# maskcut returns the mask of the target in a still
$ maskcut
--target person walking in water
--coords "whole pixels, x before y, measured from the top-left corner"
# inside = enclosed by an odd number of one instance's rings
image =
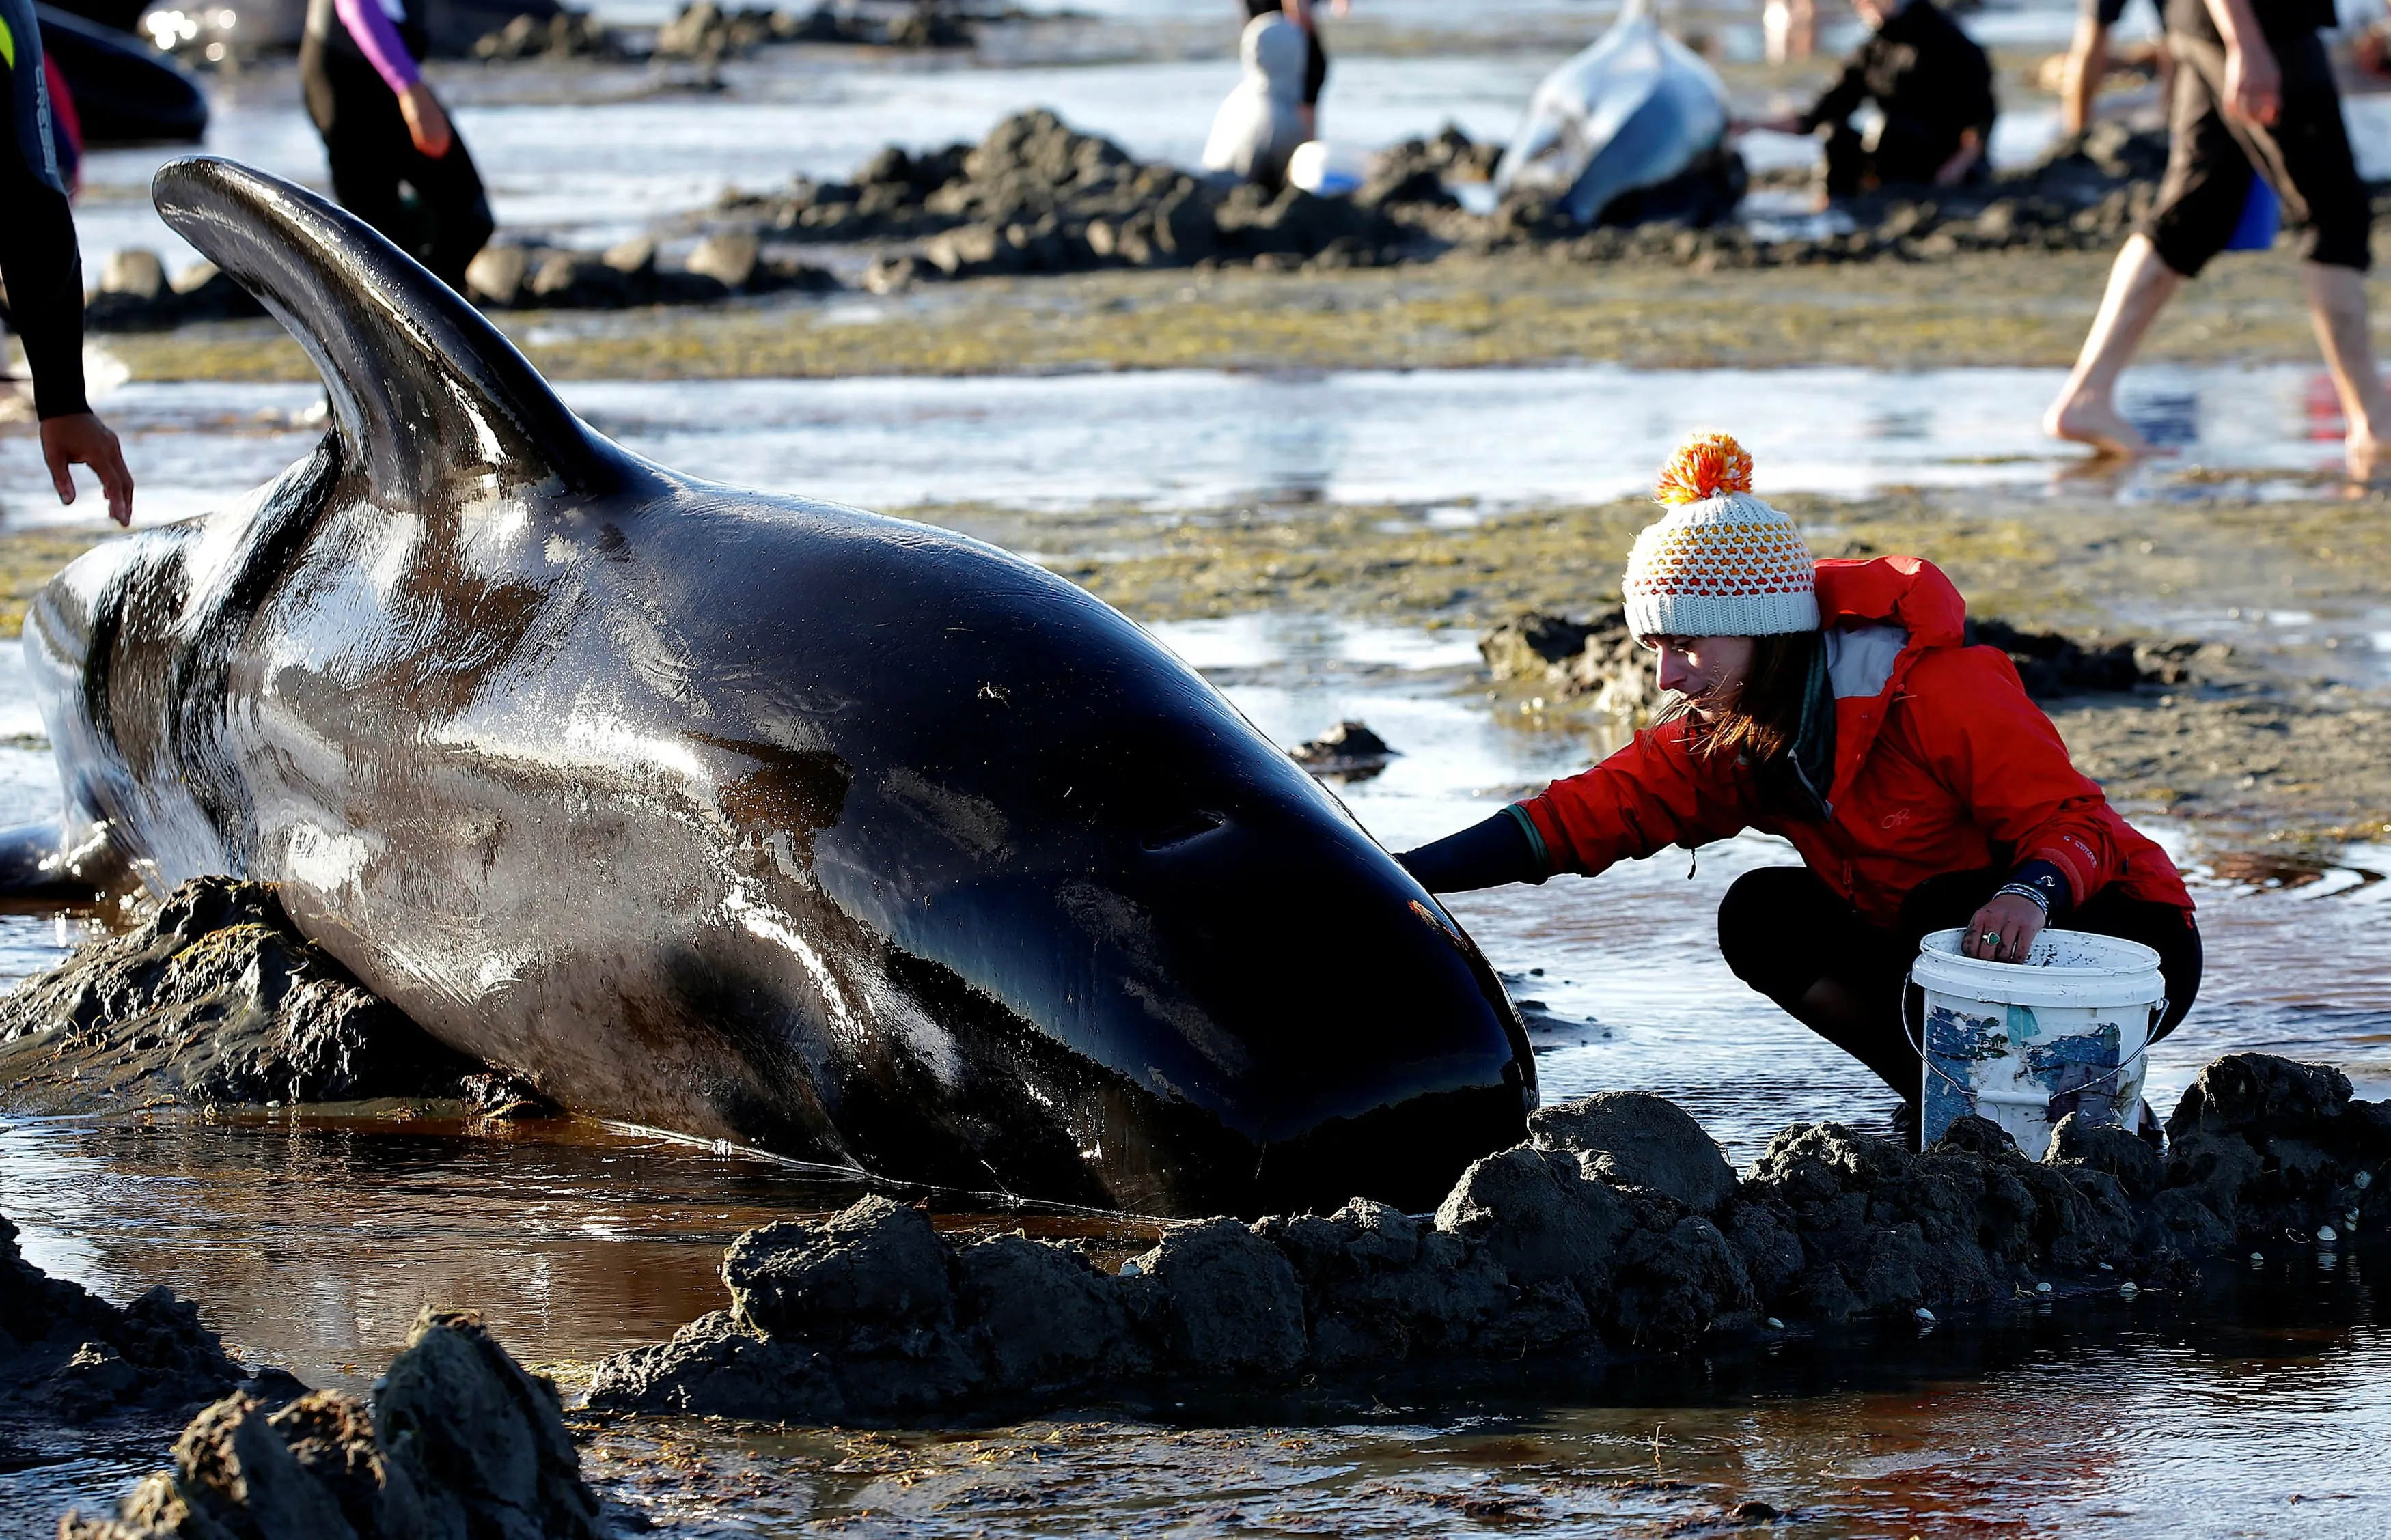
[[[2115,381],[2170,296],[2231,240],[2257,175],[2280,197],[2286,223],[2306,224],[2299,254],[2312,323],[2344,412],[2346,464],[2353,478],[2372,477],[2391,426],[2391,406],[2372,356],[2364,281],[2371,262],[2369,194],[2355,166],[2330,59],[2317,31],[2334,24],[2333,0],[2165,0],[2166,45],[2175,60],[2168,164],[2152,213],[2120,250],[2078,360],[2044,419],[2045,431],[2116,457],[2141,456],[2151,445],[2113,405]]]
[[[71,467],[84,464],[97,475],[114,521],[129,525],[135,486],[116,436],[88,407],[83,365],[83,289],[81,263],[72,215],[52,136],[53,122],[38,23],[30,0],[0,0],[0,76],[7,95],[0,122],[0,278],[6,286],[9,321],[21,340],[32,377],[43,457],[61,503],[71,505],[77,497]]]
[[[1456,834],[1396,857],[1430,892],[1446,892],[1603,870],[1674,844],[1691,849],[1751,828],[1788,839],[1803,865],[1756,868],[1735,880],[1718,911],[1719,948],[1738,978],[1878,1074],[1915,1113],[1923,1074],[1903,1017],[1906,973],[1926,933],[1959,926],[1968,956],[2020,964],[2047,924],[2134,940],[2158,951],[2169,1004],[2153,1040],[2180,1022],[2198,991],[2203,954],[2186,887],[2165,853],[2111,808],[2099,786],[2074,769],[2051,721],[2029,699],[2006,653],[1964,641],[1965,601],[1940,570],[1915,556],[1815,561],[1792,521],[1751,494],[1751,461],[1730,437],[1710,433],[1690,439],[1662,470],[1658,495],[1669,511],[1636,538],[1622,585],[1627,623],[1655,657],[1659,685],[1673,695],[1658,721],[1600,764]]]
[[[485,189],[472,158],[418,68],[430,44],[422,14],[426,0],[310,0],[301,53],[301,72],[308,111],[325,142],[337,201],[419,260],[450,287],[462,290],[465,269],[495,229]],[[401,183],[412,189],[419,210],[411,213],[401,195]]]

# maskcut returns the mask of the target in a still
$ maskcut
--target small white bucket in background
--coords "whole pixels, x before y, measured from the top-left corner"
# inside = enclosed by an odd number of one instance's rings
[[[2077,931],[2045,930],[2023,963],[1984,961],[1961,955],[1962,929],[1926,935],[1909,978],[1923,992],[1923,1086],[1919,1149],[1931,1148],[1958,1118],[1974,1112],[2002,1126],[2029,1159],[2039,1160],[2049,1150],[2053,1126],[2071,1111],[2091,1122],[2134,1125],[2142,1096],[2149,1035],[2166,1007],[2157,952],[2137,942]]]

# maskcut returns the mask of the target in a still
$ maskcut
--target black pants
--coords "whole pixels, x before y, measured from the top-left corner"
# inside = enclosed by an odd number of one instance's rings
[[[2311,262],[2365,271],[2370,265],[2371,201],[2356,168],[2330,61],[2321,41],[2312,32],[2273,44],[2281,76],[2280,110],[2272,126],[2227,120],[2222,111],[2224,55],[2219,45],[2171,32],[2167,42],[2178,61],[2170,107],[2170,157],[2155,206],[2141,229],[2168,268],[2191,277],[2227,244],[2240,220],[2255,173],[2263,173],[2282,201],[2285,223],[2306,225],[2300,254]]]
[[[1928,185],[1958,150],[1961,141],[1956,133],[1935,129],[1907,117],[1887,116],[1872,150],[1848,122],[1834,124],[1825,148],[1824,176],[1828,195],[1838,198],[1851,197],[1884,185]],[[1987,158],[1980,154],[1965,180],[1972,182],[1984,177]]]
[[[1738,977],[1870,1069],[1906,1101],[1921,1097],[1922,1065],[1903,1018],[1905,981],[1923,936],[1933,931],[1964,925],[2008,879],[2006,870],[1988,869],[1949,874],[1923,881],[1905,899],[1897,928],[1890,930],[1868,924],[1806,867],[1765,867],[1747,873],[1732,885],[1718,912],[1719,940],[1725,959]],[[2182,1020],[2197,995],[2203,966],[2202,943],[2190,912],[2168,905],[2126,897],[2106,889],[2057,921],[2059,927],[2136,941],[2157,950],[2168,1005],[2152,1041],[2163,1038]],[[1802,997],[1822,979],[1838,982],[1861,1002],[1863,1020],[1855,1021],[1805,1007]]]
[[[310,40],[302,45],[301,69],[307,106],[327,147],[335,198],[341,204],[423,263],[435,276],[462,292],[465,269],[494,230],[494,221],[482,181],[460,135],[453,134],[448,153],[434,160],[416,149],[394,95],[365,59]],[[400,193],[402,182],[415,192],[417,207],[410,211]]]

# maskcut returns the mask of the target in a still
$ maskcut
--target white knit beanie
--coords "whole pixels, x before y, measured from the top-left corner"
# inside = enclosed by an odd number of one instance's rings
[[[1656,498],[1672,511],[1642,531],[1635,543],[1622,585],[1626,622],[1636,637],[1764,635],[1816,630],[1821,625],[1815,588],[1815,562],[1793,521],[1751,494],[1751,459],[1733,438],[1721,432],[1689,437],[1661,470]]]

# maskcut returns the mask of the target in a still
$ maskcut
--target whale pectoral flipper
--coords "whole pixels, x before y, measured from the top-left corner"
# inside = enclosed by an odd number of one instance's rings
[[[0,828],[0,898],[36,898],[87,899],[110,886],[122,870],[122,858],[108,845],[105,828],[87,822],[71,832],[67,819],[51,820]]]
[[[153,179],[153,199],[166,223],[260,300],[308,352],[324,378],[349,463],[361,468],[382,506],[414,507],[453,494],[459,483],[495,476],[500,489],[532,483],[557,493],[603,493],[620,479],[614,449],[581,425],[512,344],[471,304],[359,219],[307,191],[220,157],[193,156],[168,162]]]

